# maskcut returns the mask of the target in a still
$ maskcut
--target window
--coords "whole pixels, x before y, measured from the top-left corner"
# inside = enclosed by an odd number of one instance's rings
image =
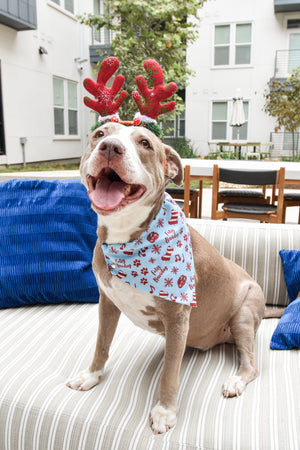
[[[244,101],[243,103],[246,123],[237,130],[237,127],[230,127],[230,121],[232,106],[233,102],[232,101],[223,101],[213,102],[212,107],[212,132],[211,136],[212,140],[224,141],[231,140],[237,140],[237,136],[239,131],[239,140],[247,140],[248,136],[248,119],[249,101]]]
[[[230,25],[221,26],[215,26],[215,46],[214,65],[229,65],[230,47]]]
[[[251,24],[236,24],[235,47],[235,64],[250,64],[251,58]]]
[[[97,29],[93,27],[93,40],[94,40],[102,44],[106,44],[109,45],[111,41],[111,32],[105,26],[101,29],[97,30]],[[108,12],[108,10],[103,0],[93,0],[93,4],[94,14],[95,15],[101,16]]]
[[[70,136],[78,134],[78,118],[77,95],[77,83],[57,77],[53,77],[53,90],[54,112],[54,135],[65,135]]]
[[[288,72],[289,74],[300,66],[300,33],[291,33],[289,37],[290,42],[289,43],[288,62]]]
[[[163,123],[162,127],[164,128],[162,129],[171,129],[171,131],[165,132],[164,135],[165,139],[166,138],[185,137],[185,113],[183,110],[180,115],[173,119],[171,119]]]
[[[216,25],[214,31],[214,66],[239,65],[251,64],[251,53],[252,31],[252,24],[248,23],[238,24]]]
[[[67,11],[73,14],[74,14],[74,0],[52,0],[52,2],[60,6]]]
[[[215,140],[226,140],[227,138],[227,127],[228,107],[227,102],[213,102],[212,113],[212,139]]]
[[[287,22],[287,27],[288,29],[295,28],[300,28],[300,19],[289,19]]]

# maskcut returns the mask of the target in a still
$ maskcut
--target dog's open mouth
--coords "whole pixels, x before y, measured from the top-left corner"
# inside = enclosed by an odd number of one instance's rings
[[[101,212],[111,212],[137,200],[143,195],[146,190],[145,186],[138,184],[131,184],[124,182],[115,171],[108,167],[101,170],[100,174],[96,178],[88,174],[87,179],[90,199],[95,208]]]

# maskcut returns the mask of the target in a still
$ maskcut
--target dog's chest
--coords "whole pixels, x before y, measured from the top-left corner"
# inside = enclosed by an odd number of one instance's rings
[[[160,321],[156,313],[156,306],[154,297],[150,294],[148,294],[125,283],[120,280],[115,276],[113,276],[109,285],[103,284],[99,279],[101,287],[110,300],[136,325],[148,331],[157,332],[157,328],[152,325]]]

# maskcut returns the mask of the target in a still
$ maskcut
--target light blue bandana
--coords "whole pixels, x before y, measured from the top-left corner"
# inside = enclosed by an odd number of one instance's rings
[[[170,301],[196,307],[194,262],[189,229],[182,211],[169,195],[165,193],[165,198],[162,208],[148,227],[137,240],[122,244],[101,244],[109,271],[123,281],[138,289]]]

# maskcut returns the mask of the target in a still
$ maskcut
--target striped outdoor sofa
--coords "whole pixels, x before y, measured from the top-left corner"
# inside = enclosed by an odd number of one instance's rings
[[[164,435],[153,436],[149,426],[149,411],[156,401],[159,387],[159,379],[163,363],[164,339],[137,328],[125,317],[121,318],[112,346],[110,358],[101,384],[87,392],[77,392],[67,388],[64,383],[68,378],[89,365],[93,354],[97,329],[97,304],[61,304],[0,310],[0,450],[7,450],[156,450],[167,449],[174,450],[215,449],[296,450],[300,448],[300,352],[296,350],[286,351],[269,350],[270,340],[278,319],[263,320],[255,340],[255,355],[260,375],[239,398],[223,399],[221,383],[236,371],[238,364],[237,352],[233,345],[220,345],[207,352],[187,348],[183,361],[180,377],[178,422],[175,428]],[[204,220],[191,220],[192,225],[222,253],[244,267],[262,286],[268,304],[286,305],[288,301],[278,250],[283,249],[300,249],[299,225],[276,225],[241,222],[223,222]]]

